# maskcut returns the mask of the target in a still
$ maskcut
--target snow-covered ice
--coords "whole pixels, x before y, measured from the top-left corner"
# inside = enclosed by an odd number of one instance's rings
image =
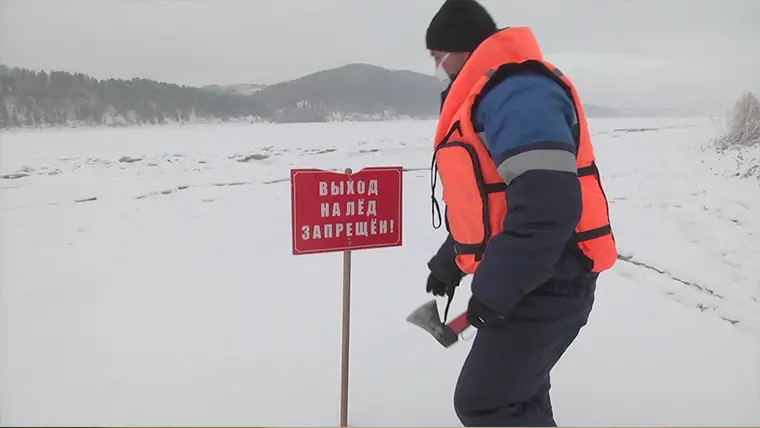
[[[354,252],[349,424],[370,426],[459,425],[452,408],[453,387],[470,342],[445,350],[422,331],[404,321],[407,313],[431,297],[424,292],[425,263],[444,235],[430,226],[429,187],[430,140],[435,124],[429,120],[400,122],[267,125],[240,124],[149,128],[45,130],[1,133],[0,171],[2,175],[0,257],[0,420],[5,425],[325,425],[338,425],[341,282],[341,254],[291,256],[288,176],[290,167],[353,168],[375,165],[404,165],[404,247]],[[737,173],[735,162],[703,147],[714,131],[710,121],[701,119],[594,119],[591,126],[622,260],[600,278],[597,300],[588,325],[553,373],[553,399],[558,424],[568,425],[759,425],[760,417],[760,180]],[[451,310],[463,311],[470,291],[465,281]]]

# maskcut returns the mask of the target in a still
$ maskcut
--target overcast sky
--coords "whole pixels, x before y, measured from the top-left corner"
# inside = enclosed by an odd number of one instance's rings
[[[0,61],[6,65],[48,70],[55,69],[84,72],[96,77],[143,77],[190,85],[241,83],[271,83],[356,61],[431,73],[433,65],[424,47],[424,32],[442,0],[0,0]],[[760,91],[760,0],[482,0],[500,26],[529,25],[535,31],[545,55],[574,79],[585,102],[622,107],[698,108],[724,111],[745,90]]]

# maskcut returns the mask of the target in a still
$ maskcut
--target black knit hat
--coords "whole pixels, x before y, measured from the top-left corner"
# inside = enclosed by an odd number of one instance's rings
[[[472,52],[484,40],[496,32],[497,28],[493,19],[487,11],[475,0],[446,0],[432,20],[427,30],[426,37],[427,49],[448,52]]]

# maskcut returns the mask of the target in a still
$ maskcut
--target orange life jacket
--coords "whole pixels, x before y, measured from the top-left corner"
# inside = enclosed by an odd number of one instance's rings
[[[531,69],[552,78],[562,86],[574,102],[577,116],[577,127],[573,130],[577,147],[577,164],[582,196],[582,214],[569,247],[581,256],[590,271],[599,272],[609,269],[616,261],[617,249],[610,225],[608,203],[601,184],[584,111],[575,88],[569,79],[553,65],[543,59],[537,41],[528,27],[511,27],[499,31],[481,43],[468,59],[451,86],[442,106],[434,142],[434,151],[431,177],[434,223],[435,228],[441,227],[441,214],[435,195],[437,174],[443,186],[446,226],[455,242],[456,263],[463,272],[473,274],[478,266],[490,238],[502,231],[507,208],[505,191],[506,185],[473,122],[474,106],[489,89],[516,71]]]

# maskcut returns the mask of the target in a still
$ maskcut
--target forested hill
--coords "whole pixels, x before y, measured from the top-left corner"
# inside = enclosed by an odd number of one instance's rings
[[[19,127],[34,127],[44,125],[100,125],[159,124],[167,122],[206,120],[256,119],[269,116],[270,112],[253,98],[243,95],[219,93],[196,88],[137,78],[129,80],[115,79],[99,80],[82,74],[57,71],[46,72],[0,66],[0,128]]]

